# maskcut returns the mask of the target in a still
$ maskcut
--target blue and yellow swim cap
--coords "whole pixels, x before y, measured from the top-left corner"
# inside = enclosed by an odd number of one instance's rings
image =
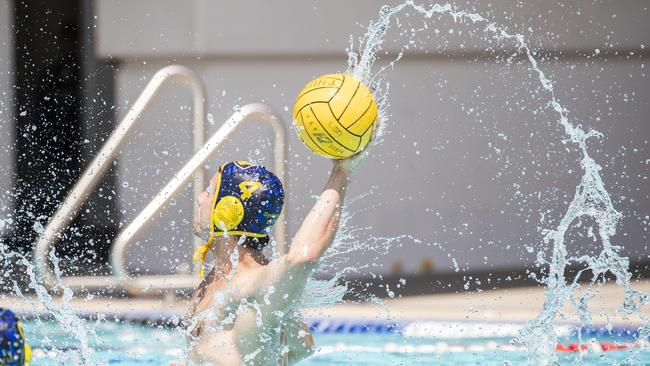
[[[256,238],[266,238],[281,212],[284,199],[284,189],[279,178],[262,166],[243,161],[236,161],[221,165],[218,171],[217,181],[212,202],[212,210],[210,216],[210,237],[208,242],[198,248],[194,255],[194,261],[203,263],[214,240],[215,236],[230,235],[243,235]],[[261,250],[265,245],[261,245],[253,249]],[[203,265],[198,275],[203,276]]]
[[[0,308],[0,365],[5,366],[28,366],[31,362],[31,348],[26,342],[20,322],[16,318],[14,314],[11,310]]]

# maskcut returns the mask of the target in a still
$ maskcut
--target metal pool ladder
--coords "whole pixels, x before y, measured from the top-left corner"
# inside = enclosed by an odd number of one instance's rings
[[[189,68],[178,65],[172,65],[159,70],[150,81],[127,114],[113,132],[62,203],[38,239],[34,252],[35,267],[46,288],[52,289],[63,286],[70,289],[97,288],[122,288],[132,295],[153,295],[173,289],[188,289],[198,286],[199,280],[196,274],[186,274],[143,276],[130,276],[127,269],[125,256],[129,245],[171,198],[179,193],[194,174],[194,200],[203,191],[204,183],[203,165],[229,136],[242,125],[254,121],[263,122],[271,126],[274,132],[273,150],[274,154],[274,172],[286,183],[286,129],[281,117],[267,105],[259,103],[248,104],[242,107],[227,120],[204,145],[205,114],[205,88],[199,77]],[[194,155],[185,165],[123,231],[118,236],[113,244],[110,260],[113,276],[79,276],[57,277],[50,268],[48,261],[48,253],[59,241],[63,229],[68,226],[89,194],[97,185],[118,153],[127,136],[133,129],[150,103],[157,95],[160,88],[168,79],[182,82],[191,88],[193,96],[194,128]],[[286,251],[286,222],[284,217],[285,207],[275,226],[275,240],[279,253]]]

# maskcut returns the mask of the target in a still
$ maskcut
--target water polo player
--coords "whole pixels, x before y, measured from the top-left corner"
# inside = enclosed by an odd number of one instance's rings
[[[20,323],[16,318],[14,314],[11,310],[0,308],[0,366],[29,366],[31,362],[31,349],[25,340],[24,334]]]
[[[316,268],[321,257],[334,238],[345,192],[354,168],[362,160],[360,154],[348,159],[335,160],[331,175],[318,200],[304,220],[293,240],[289,252],[270,262],[261,251],[269,242],[268,235],[282,208],[285,192],[279,179],[263,167],[240,161],[223,164],[212,178],[208,189],[199,196],[195,227],[196,235],[207,241],[198,249],[193,258],[203,264],[209,251],[214,255],[213,268],[193,294],[187,321],[191,350],[188,356],[191,363],[198,365],[287,365],[296,363],[312,354],[314,345],[309,328],[292,311],[304,288],[309,277]]]

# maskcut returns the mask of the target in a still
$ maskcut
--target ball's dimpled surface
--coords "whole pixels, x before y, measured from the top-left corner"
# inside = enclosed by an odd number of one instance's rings
[[[377,115],[377,105],[369,89],[360,82],[351,76],[338,73],[323,75],[309,82],[299,93],[294,105],[293,114],[294,120],[299,137],[307,147],[319,155],[330,158],[339,159],[345,158],[357,153],[364,149],[370,140]]]

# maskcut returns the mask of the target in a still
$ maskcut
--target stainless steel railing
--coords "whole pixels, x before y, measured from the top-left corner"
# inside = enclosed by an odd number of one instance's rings
[[[275,171],[278,176],[286,182],[285,170],[285,158],[286,152],[285,141],[286,131],[281,119],[270,107],[262,104],[252,104],[245,106],[231,116],[225,124],[203,146],[205,123],[205,93],[203,84],[196,74],[188,68],[176,64],[164,68],[157,72],[80,178],[52,218],[39,238],[34,251],[34,258],[37,270],[45,286],[52,288],[57,284],[57,280],[64,286],[71,288],[88,288],[118,286],[124,287],[129,293],[137,295],[147,293],[146,289],[159,290],[194,287],[197,282],[196,276],[186,275],[152,276],[128,277],[125,261],[125,254],[129,244],[150,221],[151,216],[160,210],[189,180],[194,174],[194,199],[203,191],[204,175],[202,164],[214,153],[227,137],[245,122],[256,120],[268,123],[274,130]],[[53,246],[59,242],[62,230],[70,223],[89,194],[96,186],[118,153],[128,134],[135,126],[150,103],[156,96],[163,83],[171,79],[182,82],[191,87],[194,104],[194,148],[195,154],[181,170],[127,227],[117,238],[111,254],[111,260],[114,276],[74,276],[57,279],[49,267],[48,254]],[[280,252],[285,251],[286,223],[282,214],[276,225],[275,238]]]
[[[192,288],[198,285],[199,280],[196,275],[142,276],[130,278],[126,266],[126,252],[130,243],[146,226],[152,222],[151,218],[175,195],[184,187],[194,172],[202,170],[205,163],[230,135],[244,124],[258,121],[263,122],[271,126],[274,132],[274,172],[282,181],[286,183],[286,130],[281,118],[267,105],[259,103],[245,105],[233,114],[158,194],[122,232],[115,241],[111,254],[111,263],[114,275],[118,278],[121,286],[132,295],[142,295],[150,291],[154,293],[160,290],[175,288]],[[286,224],[284,216],[285,207],[275,226],[275,235],[276,245],[280,253],[286,252]]]
[[[56,280],[48,264],[48,253],[51,247],[58,243],[62,230],[69,225],[90,192],[94,190],[125,142],[125,137],[133,130],[152,100],[156,97],[162,85],[169,80],[177,80],[191,87],[193,98],[194,126],[194,149],[198,150],[203,144],[206,112],[205,103],[205,90],[202,82],[192,70],[183,66],[173,65],[159,70],[147,85],[136,101],[89,165],[49,222],[44,231],[39,237],[34,252],[34,258],[37,271],[45,286],[51,288],[55,286]],[[197,174],[194,190],[195,198],[202,191],[204,179],[202,171]]]

